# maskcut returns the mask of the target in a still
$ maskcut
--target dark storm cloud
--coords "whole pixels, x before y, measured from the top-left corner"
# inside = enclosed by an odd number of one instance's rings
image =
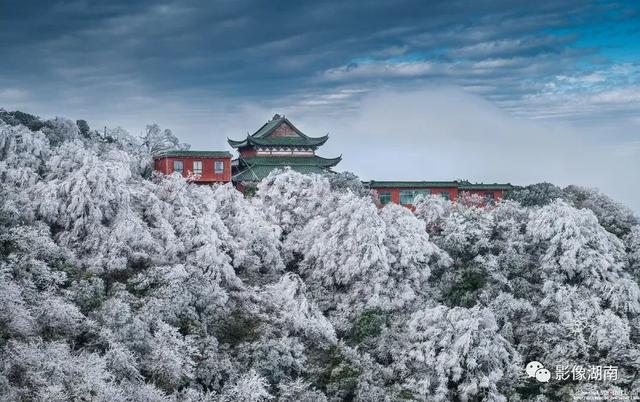
[[[69,84],[103,87],[111,75],[115,88],[127,84],[151,88],[155,91],[212,90],[220,95],[266,97],[296,92],[302,86],[317,88],[332,85],[313,78],[333,69],[358,69],[355,59],[366,57],[384,61],[384,53],[403,48],[403,54],[425,54],[424,58],[431,59],[430,53],[437,49],[444,50],[432,57],[456,75],[472,72],[487,77],[487,69],[501,76],[500,68],[521,73],[519,66],[541,55],[560,55],[570,39],[566,35],[535,37],[546,29],[583,23],[598,14],[604,6],[585,6],[583,1],[560,1],[536,2],[535,6],[524,6],[512,1],[445,2],[393,1],[345,2],[340,1],[292,2],[203,1],[149,2],[131,2],[44,1],[7,4],[0,16],[0,37],[4,54],[17,55],[0,64],[0,73],[7,81],[29,74],[31,80],[55,87],[57,79]],[[522,57],[512,65],[477,66],[472,63],[451,66],[457,60],[479,60],[497,57]],[[450,73],[436,69],[435,75]]]

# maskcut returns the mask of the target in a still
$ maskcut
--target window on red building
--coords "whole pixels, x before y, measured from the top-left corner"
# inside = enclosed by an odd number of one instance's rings
[[[193,161],[193,173],[197,175],[201,175],[202,173],[202,161],[198,160],[194,160],[196,161]]]
[[[418,195],[422,195],[426,196],[426,195],[430,194],[430,190],[426,189],[419,189],[415,190],[400,190],[400,204],[406,205],[411,204],[413,204],[415,199]]]
[[[440,191],[440,196],[445,199],[448,200],[450,200],[450,195],[449,191],[442,191],[441,193]]]
[[[385,205],[391,202],[391,193],[389,192],[380,192],[379,195],[379,200],[382,205]]]
[[[224,162],[222,161],[215,161],[214,166],[214,170],[216,174],[220,174],[224,172]]]
[[[485,193],[485,200],[487,204],[489,204],[493,203],[494,199],[494,193],[489,191]]]
[[[183,173],[183,169],[184,169],[182,160],[174,160],[173,163],[173,168],[174,172],[177,172],[181,174]]]

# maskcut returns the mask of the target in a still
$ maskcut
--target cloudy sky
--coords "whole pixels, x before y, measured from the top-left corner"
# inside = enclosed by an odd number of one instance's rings
[[[226,137],[240,138],[269,119],[276,112],[285,114],[312,137],[330,133],[330,141],[319,153],[327,157],[343,154],[342,169],[355,172],[365,179],[468,180],[525,184],[547,180],[563,186],[572,183],[596,187],[640,212],[640,7],[637,2],[548,0],[530,2],[497,0],[455,1],[232,1],[47,1],[0,2],[0,108],[24,110],[46,118],[57,116],[88,120],[92,127],[121,126],[138,135],[147,123],[157,122],[199,149],[226,149]]]

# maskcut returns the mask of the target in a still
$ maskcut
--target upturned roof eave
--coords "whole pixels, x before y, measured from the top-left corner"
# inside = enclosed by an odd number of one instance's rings
[[[289,137],[275,138],[271,137],[265,138],[257,138],[249,137],[245,140],[247,144],[262,146],[284,146],[288,147],[295,146],[310,146],[317,147],[323,145],[328,140],[328,136],[321,137],[311,137],[301,138]]]
[[[283,137],[281,142],[279,143],[277,138],[275,138],[270,141],[266,138],[256,138],[249,136],[243,140],[233,140],[228,138],[227,141],[232,148],[240,148],[252,145],[257,146],[262,146],[297,147],[312,147],[316,148],[325,144],[328,139],[328,135],[320,137],[309,137],[296,139],[291,137]]]
[[[328,168],[336,166],[342,159],[341,155],[335,158],[325,158],[315,155],[313,156],[265,156],[245,157],[247,158],[240,157],[237,159],[238,163],[247,166],[278,166],[282,167],[291,166],[315,166]]]
[[[227,138],[227,141],[230,146],[235,149],[235,148],[239,148],[247,145],[247,141],[246,139],[238,141],[239,140],[232,140],[234,139]]]

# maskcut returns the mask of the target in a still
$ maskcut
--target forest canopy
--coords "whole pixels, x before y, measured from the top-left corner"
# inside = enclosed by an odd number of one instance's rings
[[[366,189],[350,174],[304,175],[288,170],[276,172],[258,184],[254,196],[245,197],[230,185],[194,186],[178,175],[162,177],[151,170],[152,155],[165,149],[187,149],[172,132],[151,124],[140,138],[119,129],[92,130],[86,120],[42,120],[27,113],[0,111],[0,394],[2,400],[185,401],[517,401],[568,400],[579,393],[600,390],[640,391],[640,225],[633,212],[596,190],[575,186],[562,188],[546,183],[519,188],[495,205],[481,206],[471,198],[455,203],[436,197],[418,198],[415,211],[392,204],[379,209]],[[539,360],[551,371],[558,367],[617,366],[617,378],[606,381],[558,380],[539,382],[525,374],[526,363]]]

